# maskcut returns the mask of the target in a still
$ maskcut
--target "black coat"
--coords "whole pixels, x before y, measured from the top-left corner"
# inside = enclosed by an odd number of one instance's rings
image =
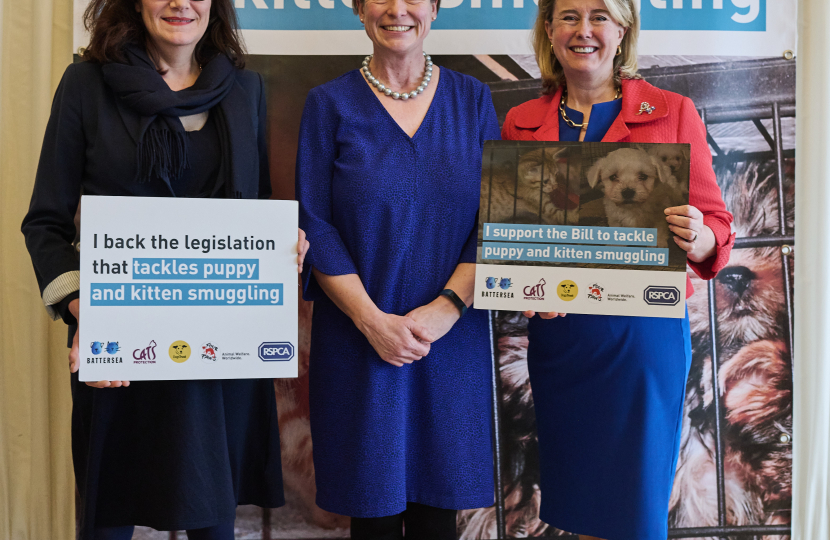
[[[237,503],[274,507],[284,504],[275,395],[272,380],[139,381],[126,388],[94,389],[73,378],[73,457],[77,484],[83,500],[81,538],[92,538],[93,526],[145,525],[161,530],[201,529],[234,519]],[[72,244],[76,233],[73,219],[82,193],[92,195],[163,197],[174,195],[169,185],[158,179],[142,184],[136,180],[136,143],[128,126],[140,117],[122,105],[104,81],[100,65],[84,62],[68,66],[56,93],[44,141],[30,208],[22,226],[41,292],[57,277],[79,269],[79,258]],[[264,85],[260,75],[240,69],[236,81],[250,98],[250,107],[238,114],[251,114],[251,129],[257,129],[259,163],[250,163],[249,192],[267,199],[271,193],[265,138],[266,122]]]

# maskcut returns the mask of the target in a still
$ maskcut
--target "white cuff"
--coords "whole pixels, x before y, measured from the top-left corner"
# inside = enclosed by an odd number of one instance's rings
[[[60,315],[53,306],[59,303],[67,296],[80,289],[80,272],[76,270],[64,273],[51,282],[43,291],[42,298],[48,314],[54,320],[60,319]]]

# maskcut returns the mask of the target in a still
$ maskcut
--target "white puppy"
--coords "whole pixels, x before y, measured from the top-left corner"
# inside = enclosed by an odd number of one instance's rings
[[[587,172],[587,181],[592,188],[601,182],[604,195],[604,205],[609,226],[622,227],[656,228],[658,232],[657,247],[668,247],[669,231],[663,210],[674,205],[680,200],[678,192],[668,184],[671,176],[670,170],[657,159],[640,149],[625,148],[617,150],[596,161]]]

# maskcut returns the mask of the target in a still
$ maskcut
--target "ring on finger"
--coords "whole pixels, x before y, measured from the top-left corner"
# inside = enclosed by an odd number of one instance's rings
[[[690,241],[690,243],[694,244],[698,236],[698,233],[696,232],[694,232],[694,236]]]

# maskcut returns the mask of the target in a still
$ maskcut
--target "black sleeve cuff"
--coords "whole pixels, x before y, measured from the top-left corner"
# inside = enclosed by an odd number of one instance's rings
[[[77,321],[70,311],[69,306],[70,302],[79,298],[79,290],[69,294],[58,303],[52,306],[68,326],[77,325]]]

